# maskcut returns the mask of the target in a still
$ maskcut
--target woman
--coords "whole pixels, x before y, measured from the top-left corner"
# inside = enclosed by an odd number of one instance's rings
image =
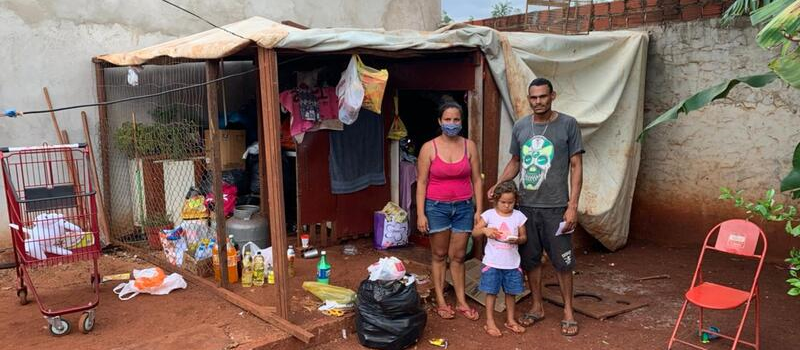
[[[479,158],[476,145],[473,141],[459,136],[462,126],[462,107],[454,102],[445,102],[440,106],[438,120],[443,133],[422,146],[418,160],[417,202],[425,205],[418,205],[418,231],[429,234],[432,254],[432,280],[434,285],[437,307],[436,312],[442,319],[453,319],[457,311],[470,320],[478,320],[479,316],[478,312],[467,304],[465,293],[465,275],[464,260],[468,240],[474,225],[483,209],[482,188]],[[451,275],[453,280],[457,302],[455,310],[446,303],[443,292],[447,257],[449,258]]]

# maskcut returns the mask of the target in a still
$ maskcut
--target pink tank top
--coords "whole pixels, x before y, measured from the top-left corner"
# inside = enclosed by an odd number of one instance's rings
[[[438,201],[449,202],[466,200],[472,198],[473,194],[471,179],[471,166],[468,155],[466,139],[464,143],[464,156],[460,161],[453,163],[448,163],[442,160],[438,155],[438,150],[434,139],[433,143],[435,152],[435,156],[431,163],[429,173],[429,179],[426,194],[427,199]]]

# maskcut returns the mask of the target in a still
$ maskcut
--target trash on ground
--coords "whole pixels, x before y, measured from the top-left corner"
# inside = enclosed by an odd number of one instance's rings
[[[375,281],[379,280],[386,281],[392,281],[402,279],[406,274],[406,270],[404,265],[400,259],[393,257],[380,258],[378,262],[372,264],[367,269],[370,274],[369,281]]]
[[[448,343],[446,339],[442,338],[435,338],[429,340],[429,344],[439,347],[445,348],[446,349],[448,347]]]
[[[120,300],[128,300],[141,293],[157,295],[164,295],[168,294],[173,290],[178,288],[183,289],[187,288],[187,284],[181,275],[177,273],[172,273],[166,277],[162,269],[156,267],[140,270],[133,270],[133,275],[134,279],[126,283],[122,283],[113,289],[114,293],[117,294]]]
[[[326,303],[330,301],[343,305],[351,304],[355,303],[356,293],[350,289],[317,282],[307,281],[302,284],[302,288]]]
[[[116,280],[122,281],[126,281],[131,279],[131,274],[129,273],[123,273],[119,274],[116,274],[103,276],[101,282],[101,283],[105,283],[111,281],[118,281]]]

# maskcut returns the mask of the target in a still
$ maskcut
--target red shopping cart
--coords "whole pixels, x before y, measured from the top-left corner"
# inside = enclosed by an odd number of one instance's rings
[[[89,176],[88,150],[84,144],[48,145],[29,147],[0,147],[0,162],[2,169],[18,279],[17,295],[22,306],[28,303],[28,292],[32,293],[38,304],[41,312],[48,321],[51,335],[64,335],[70,333],[70,323],[62,317],[67,314],[83,312],[78,323],[82,333],[88,333],[94,326],[95,308],[99,302],[99,282],[98,259],[100,255],[100,247],[96,212],[95,191]],[[72,306],[56,308],[45,302],[37,292],[32,275],[39,270],[52,269],[43,273],[57,273],[56,266],[73,263],[80,261],[91,261],[90,281],[94,295],[91,301]]]

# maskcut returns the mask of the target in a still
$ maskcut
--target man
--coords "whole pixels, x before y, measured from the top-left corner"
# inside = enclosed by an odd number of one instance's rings
[[[572,337],[578,333],[578,325],[574,317],[572,305],[573,297],[573,270],[575,266],[575,258],[572,251],[571,232],[576,227],[578,202],[582,184],[582,156],[584,152],[580,130],[575,118],[551,109],[552,102],[557,97],[551,82],[543,78],[537,78],[530,83],[528,90],[528,99],[534,113],[517,121],[513,127],[511,144],[509,151],[512,155],[497,183],[514,179],[521,172],[519,188],[519,207],[529,220],[525,223],[529,241],[519,247],[522,267],[526,272],[533,297],[533,307],[520,318],[520,323],[527,327],[544,318],[542,295],[542,252],[546,252],[556,271],[564,304],[564,315],[561,325],[561,334]],[[491,198],[494,189],[493,185],[489,192]]]

